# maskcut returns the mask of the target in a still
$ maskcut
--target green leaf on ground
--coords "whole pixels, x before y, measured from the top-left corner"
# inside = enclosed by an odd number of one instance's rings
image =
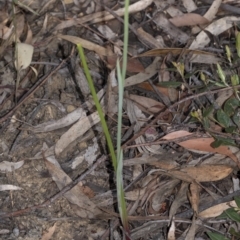
[[[235,196],[234,199],[238,207],[239,209],[240,207],[240,197],[239,196]]]
[[[230,208],[226,210],[225,211],[229,218],[233,220],[233,221],[240,222],[240,215],[234,208]]]
[[[226,128],[230,126],[231,120],[229,116],[221,109],[220,108],[217,112],[217,119],[220,124]]]
[[[225,102],[224,107],[223,109],[225,113],[229,116],[232,116],[234,113],[237,107],[240,106],[240,101],[238,99],[234,98],[231,98],[229,99]]]
[[[238,238],[239,240],[240,236],[240,233],[235,231],[235,229],[231,227],[229,231],[230,234]]]
[[[204,118],[207,117],[213,112],[214,108],[215,107],[212,106],[208,107],[204,109],[203,109],[202,113]]]
[[[218,233],[207,232],[207,233],[211,240],[231,240],[227,238],[223,235]]]
[[[236,146],[235,141],[233,139],[229,139],[225,138],[215,137],[215,141],[211,143],[211,146],[214,148],[218,148],[220,146]]]

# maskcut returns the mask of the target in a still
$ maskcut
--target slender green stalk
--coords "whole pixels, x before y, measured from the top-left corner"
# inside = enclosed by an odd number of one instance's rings
[[[126,204],[124,196],[123,183],[123,152],[121,147],[122,125],[122,116],[124,87],[127,65],[127,61],[128,39],[128,29],[129,15],[128,10],[129,4],[129,0],[125,0],[124,26],[124,42],[122,70],[122,72],[120,68],[119,59],[117,62],[117,66],[118,88],[118,95],[119,93],[118,102],[118,120],[117,143],[117,171],[116,173],[117,189],[118,207],[121,219],[125,232],[130,233],[128,225],[128,220],[127,213]]]
[[[98,112],[103,129],[107,142],[112,160],[112,162],[115,172],[117,171],[117,160],[113,145],[112,141],[107,125],[103,111],[96,93],[92,78],[89,71],[85,57],[82,46],[79,44],[77,44],[77,46],[78,52],[81,58],[84,70],[89,86],[92,96]]]
[[[118,91],[119,96],[118,103],[118,115],[117,138],[117,157],[116,157],[111,138],[104,116],[103,112],[96,93],[90,73],[88,68],[83,50],[80,44],[77,44],[78,51],[81,58],[83,66],[92,96],[94,101],[101,120],[101,122],[106,138],[109,149],[111,155],[112,161],[116,175],[117,195],[118,203],[118,207],[121,219],[125,231],[129,236],[130,230],[129,232],[126,204],[124,196],[123,183],[123,152],[121,147],[122,123],[122,111],[123,107],[124,87],[127,65],[127,60],[128,38],[128,27],[129,15],[128,10],[129,4],[129,0],[125,0],[124,28],[124,44],[123,57],[122,70],[121,72],[119,60],[117,60],[117,72],[119,92]],[[129,239],[127,235],[125,239]]]

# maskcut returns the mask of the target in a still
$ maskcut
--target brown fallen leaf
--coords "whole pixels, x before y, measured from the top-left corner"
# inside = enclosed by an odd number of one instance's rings
[[[163,203],[166,199],[167,198],[172,194],[173,190],[180,181],[177,179],[173,179],[170,181],[164,181],[159,185],[158,189],[154,191],[154,194],[151,200],[151,205],[152,209],[156,212],[159,212],[161,208]]]
[[[217,153],[228,156],[229,157],[240,167],[240,163],[237,157],[233,154],[228,146],[221,146],[217,148],[215,148],[211,147],[211,143],[215,141],[214,140],[213,138],[205,138],[201,137],[201,138],[190,139],[182,142],[178,142],[177,144],[191,151],[199,152],[206,152]],[[189,133],[188,131],[181,130],[179,131],[173,132],[168,134],[161,139],[169,140],[173,140],[176,138],[187,136],[189,136],[193,133]]]
[[[232,23],[234,22],[238,22],[240,19],[240,17],[230,16],[226,16],[228,17],[224,17],[212,22],[210,25],[205,28],[205,30],[216,36],[217,36],[223,32],[230,28],[232,28]],[[203,48],[211,41],[205,31],[201,31],[197,36],[190,46],[189,49],[196,49]]]
[[[109,56],[113,54],[111,50],[103,47],[94,43],[79,37],[68,35],[64,35],[58,34],[57,37],[62,39],[66,40],[75,44],[81,44],[83,48],[85,48],[89,50],[94,51],[98,54],[102,56],[106,56],[109,55]]]
[[[164,109],[165,107],[162,103],[153,99],[137,95],[131,94],[130,93],[129,98],[135,102],[142,111],[147,110],[147,112],[154,113],[156,113]]]
[[[233,170],[233,168],[227,165],[219,165],[221,164],[215,165],[206,165],[202,165],[194,167],[189,167],[183,168],[179,170],[175,170],[175,167],[171,164],[168,165],[167,163],[163,164],[160,162],[150,162],[149,164],[161,169],[164,170],[163,173],[174,178],[177,178],[184,181],[189,182],[191,183],[195,181],[200,182],[204,182],[217,181],[222,179],[228,176]]]
[[[178,97],[178,91],[176,89],[172,88],[166,88],[159,86],[155,85],[157,86],[155,86],[158,90],[159,91],[166,96],[170,98],[169,99],[172,101],[175,101]],[[147,82],[143,82],[137,85],[137,86],[146,90],[153,91],[154,93],[154,90],[151,85]]]
[[[188,42],[190,38],[190,36],[183,31],[178,28],[168,20],[167,16],[163,12],[159,12],[155,14],[152,20],[153,20],[153,22],[165,32],[173,39],[182,43],[183,44]]]
[[[237,207],[237,205],[235,201],[229,201],[231,202],[227,202],[216,205],[209,208],[201,212],[200,212],[198,216],[204,218],[209,218],[216,217],[222,214],[223,212],[224,211],[231,207]]]
[[[53,226],[48,229],[48,232],[45,232],[42,237],[41,240],[50,240],[56,229],[56,222]]]
[[[188,194],[188,195],[192,208],[197,215],[198,213],[199,199],[200,189],[199,185],[196,183],[194,182],[190,184],[190,188]]]
[[[198,50],[189,49],[177,48],[160,48],[158,49],[153,49],[139,55],[136,57],[155,57],[169,54],[170,53],[174,55],[187,54],[191,54],[208,55],[214,55],[214,56],[216,55],[209,52]]]
[[[189,26],[200,25],[209,23],[209,21],[207,19],[200,15],[195,13],[188,13],[183,15],[174,17],[168,20],[171,22],[176,26],[178,27],[185,26]]]
[[[143,66],[139,60],[135,58],[128,58],[127,63],[127,71],[133,73],[137,73],[144,72],[145,70]],[[116,64],[118,56],[116,55],[110,55],[112,56],[107,56],[106,59],[107,63],[109,68],[112,69],[116,67]],[[120,66],[122,66],[122,61],[120,61]]]
[[[184,176],[184,177],[188,176],[198,182],[204,182],[217,181],[222,179],[226,177],[233,171],[232,167],[225,165],[199,165],[201,166],[191,167],[187,167],[179,171],[177,170],[170,170],[169,173],[174,176]]]
[[[181,185],[181,186],[175,197],[173,202],[170,207],[169,215],[169,219],[173,219],[172,218],[176,213],[180,206],[181,207],[187,200],[187,193],[189,185],[190,184],[186,182],[182,182]]]

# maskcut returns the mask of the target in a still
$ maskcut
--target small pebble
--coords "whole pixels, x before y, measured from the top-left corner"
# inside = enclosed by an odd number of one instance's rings
[[[13,230],[13,235],[16,237],[20,236],[19,235],[19,231],[20,233],[19,228],[15,227]]]

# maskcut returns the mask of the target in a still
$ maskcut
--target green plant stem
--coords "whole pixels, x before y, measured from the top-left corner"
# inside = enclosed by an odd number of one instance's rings
[[[77,44],[77,46],[78,52],[81,58],[84,70],[89,86],[94,102],[98,112],[103,129],[107,142],[112,160],[112,162],[114,169],[115,173],[117,170],[117,160],[113,145],[112,141],[107,125],[105,118],[104,113],[101,106],[96,93],[92,78],[91,77],[87,64],[83,50],[82,46],[79,44]]]
[[[126,204],[124,196],[123,183],[123,151],[121,147],[122,125],[122,116],[124,88],[125,80],[127,65],[127,61],[128,39],[128,35],[129,37],[128,29],[129,15],[128,10],[129,4],[129,0],[125,0],[124,26],[124,42],[123,57],[122,70],[121,72],[119,60],[118,58],[117,62],[117,66],[118,88],[118,95],[119,93],[118,102],[118,115],[117,148],[117,170],[116,175],[117,187],[117,191],[118,207],[121,219],[125,231],[129,236],[130,234],[128,223],[128,218],[127,213]],[[128,235],[125,239],[129,239]]]

